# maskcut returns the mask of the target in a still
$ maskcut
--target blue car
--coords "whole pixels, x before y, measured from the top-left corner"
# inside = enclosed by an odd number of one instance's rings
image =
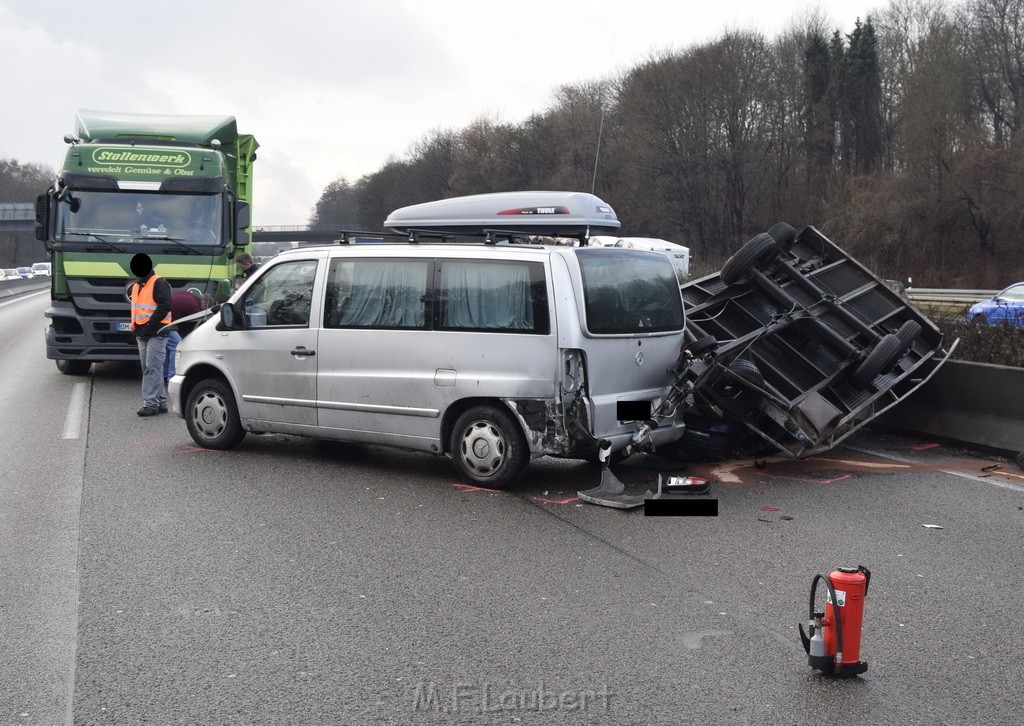
[[[990,299],[985,300],[974,305],[969,309],[967,317],[969,322],[975,322],[993,324],[1005,323],[1024,328],[1024,281],[1012,285],[1003,290]]]

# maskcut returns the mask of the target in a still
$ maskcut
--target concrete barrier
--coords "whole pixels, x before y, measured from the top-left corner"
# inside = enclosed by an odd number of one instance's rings
[[[50,286],[50,277],[40,277],[39,278],[8,280],[4,280],[0,281],[0,298],[6,298],[32,291],[46,289]]]
[[[873,424],[881,427],[921,435],[928,435],[978,448],[1014,452],[1024,451],[1024,368],[948,360],[928,382],[897,406],[877,419]]]

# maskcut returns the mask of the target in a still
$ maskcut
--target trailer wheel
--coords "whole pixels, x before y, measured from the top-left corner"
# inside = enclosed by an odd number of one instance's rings
[[[211,378],[202,381],[193,387],[188,396],[185,411],[187,429],[195,442],[204,448],[224,450],[234,448],[247,434],[240,422],[236,402],[229,386],[221,379]]]
[[[891,333],[882,337],[868,355],[855,370],[850,379],[852,385],[858,389],[864,389],[869,387],[876,376],[890,368],[902,355],[909,348],[911,341],[905,342],[896,334]]]
[[[796,230],[792,226],[785,222],[779,222],[771,227],[766,233],[775,240],[777,250],[784,253],[789,251],[795,241],[797,234]]]
[[[60,359],[56,359],[55,363],[58,370],[61,374],[80,376],[88,374],[92,364],[91,361]]]
[[[745,279],[750,269],[756,265],[768,262],[775,254],[777,250],[776,242],[768,233],[762,233],[751,239],[727,260],[720,272],[720,278],[724,284],[731,285]]]
[[[902,341],[907,344],[908,349],[913,342],[918,338],[922,331],[920,324],[913,320],[908,320],[897,330],[896,335]]]
[[[718,347],[718,341],[713,335],[705,335],[686,346],[686,350],[693,358],[701,358],[707,353]]]
[[[702,413],[712,415],[727,420],[740,420],[756,409],[761,399],[761,395],[750,387],[761,388],[764,383],[763,377],[755,362],[740,358],[730,362],[726,367],[734,376],[720,375],[716,381],[708,386],[706,390],[699,392],[699,397],[703,405],[699,407]]]
[[[531,461],[526,440],[517,422],[509,413],[490,405],[481,405],[469,409],[458,418],[453,428],[450,441],[450,451],[454,465],[459,474],[469,482],[482,487],[500,489],[510,486],[520,479]]]

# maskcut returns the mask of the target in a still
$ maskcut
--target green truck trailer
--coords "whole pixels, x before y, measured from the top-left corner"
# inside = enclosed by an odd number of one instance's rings
[[[129,304],[124,292],[132,277],[129,260],[139,252],[150,254],[156,273],[167,279],[174,290],[193,289],[215,297],[229,292],[235,279],[237,254],[251,250],[252,168],[258,144],[252,135],[239,134],[233,116],[196,116],[112,113],[82,110],[77,114],[75,134],[64,136],[69,146],[55,184],[36,201],[36,234],[52,255],[51,304],[46,311],[46,354],[63,374],[84,375],[94,361],[138,360],[138,348],[130,328]]]

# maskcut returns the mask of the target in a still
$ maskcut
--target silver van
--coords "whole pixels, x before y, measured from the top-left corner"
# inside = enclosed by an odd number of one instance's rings
[[[233,448],[249,433],[271,432],[388,445],[449,456],[465,480],[491,489],[509,486],[521,477],[533,457],[597,458],[599,447],[622,450],[668,392],[684,340],[684,309],[672,265],[663,253],[627,249],[506,244],[425,244],[413,233],[410,242],[335,245],[288,250],[275,256],[212,317],[186,337],[177,350],[176,374],[168,384],[172,405],[199,446],[218,449]],[[652,446],[674,441],[683,434],[682,416],[660,421],[646,439]],[[530,220],[503,220],[505,228],[531,229]]]

